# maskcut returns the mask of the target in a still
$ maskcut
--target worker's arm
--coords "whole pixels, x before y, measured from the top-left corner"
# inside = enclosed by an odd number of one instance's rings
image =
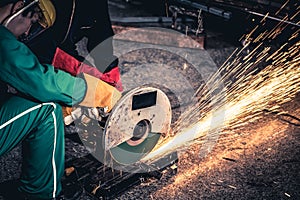
[[[12,86],[20,92],[36,99],[42,102],[47,102],[52,101],[62,103],[70,106],[81,102],[84,98],[87,88],[86,83],[83,78],[74,77],[67,73],[56,69],[51,65],[42,65],[31,51],[22,43],[16,40],[13,35],[1,28],[0,34],[6,34],[6,38],[0,41],[0,47],[1,51],[0,56],[0,64],[1,68],[0,79],[8,84]]]

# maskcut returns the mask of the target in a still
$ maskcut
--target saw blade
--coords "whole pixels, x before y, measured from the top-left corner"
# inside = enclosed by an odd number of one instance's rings
[[[111,149],[110,150],[110,154],[115,161],[121,164],[126,165],[134,163],[138,161],[150,152],[155,146],[158,142],[162,134],[158,133],[149,133],[147,138],[141,143],[135,146],[132,146],[125,142]]]
[[[163,136],[167,135],[170,129],[171,119],[171,108],[169,100],[165,93],[156,88],[146,86],[133,89],[128,92],[118,101],[107,120],[104,130],[104,150],[110,153],[111,157],[117,162],[121,164],[131,164],[137,162],[151,151]]]

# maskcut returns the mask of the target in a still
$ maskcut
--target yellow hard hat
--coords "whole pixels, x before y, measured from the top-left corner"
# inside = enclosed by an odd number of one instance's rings
[[[6,21],[6,25],[7,24],[14,18],[18,15],[24,12],[34,11],[33,9],[36,7],[40,8],[38,12],[41,13],[39,21],[39,24],[45,29],[50,27],[54,24],[56,17],[56,12],[51,0],[0,0],[0,7],[11,3],[15,3],[19,1],[23,1],[24,5],[24,7],[17,11],[17,12],[10,15],[10,19]]]
[[[49,0],[38,0],[38,5],[41,10],[42,14],[42,18],[39,21],[40,25],[44,27],[45,28],[51,27],[54,23],[56,18],[56,12],[54,7],[51,1]]]

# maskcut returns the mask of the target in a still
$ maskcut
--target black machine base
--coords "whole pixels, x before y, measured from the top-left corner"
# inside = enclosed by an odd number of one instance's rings
[[[140,163],[135,167],[133,171],[127,172],[114,169],[105,166],[90,154],[86,156],[74,159],[66,163],[66,175],[62,181],[63,187],[67,188],[75,184],[80,185],[88,194],[96,199],[111,199],[121,195],[122,193],[136,185],[138,185],[152,178],[156,179],[160,179],[165,171],[168,170],[170,173],[175,175],[177,171],[177,163],[178,161],[177,152],[175,152],[169,155],[168,155],[154,163],[150,166],[165,166],[159,169],[146,171],[144,165]],[[163,161],[164,165],[160,165]],[[157,165],[156,163],[161,163]],[[149,169],[149,166],[146,167]]]

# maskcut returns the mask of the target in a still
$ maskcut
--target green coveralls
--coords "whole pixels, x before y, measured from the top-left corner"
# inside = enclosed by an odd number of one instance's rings
[[[22,141],[23,157],[20,191],[26,192],[31,197],[39,199],[47,199],[56,197],[61,191],[61,185],[60,181],[64,171],[64,128],[62,112],[60,104],[70,106],[79,102],[84,98],[86,87],[84,79],[74,77],[62,71],[57,70],[51,65],[41,65],[33,54],[23,43],[19,42],[11,32],[3,26],[0,25],[0,111],[0,156],[9,151]],[[7,93],[7,84],[18,90],[17,94]]]

